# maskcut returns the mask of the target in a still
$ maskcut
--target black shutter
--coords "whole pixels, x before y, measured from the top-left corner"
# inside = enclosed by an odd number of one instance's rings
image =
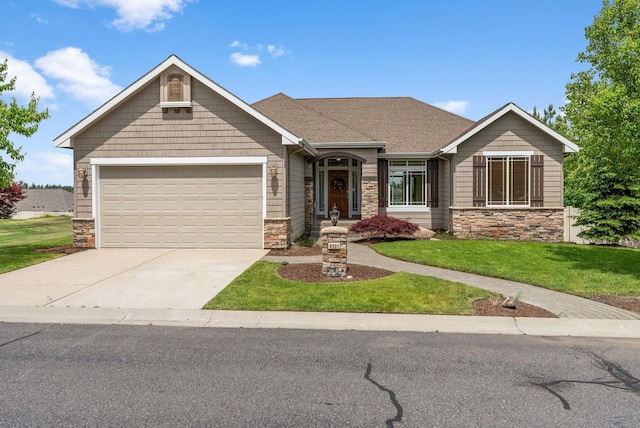
[[[439,164],[438,159],[428,159],[427,162],[427,181],[429,192],[427,196],[427,207],[438,208],[438,166]]]
[[[388,161],[385,159],[378,159],[378,180],[379,208],[384,208],[388,207]]]
[[[479,156],[473,156],[473,207],[486,207],[486,157],[481,155]]]
[[[530,161],[531,184],[530,205],[532,207],[544,207],[544,195],[543,191],[544,187],[544,155],[532,155]]]

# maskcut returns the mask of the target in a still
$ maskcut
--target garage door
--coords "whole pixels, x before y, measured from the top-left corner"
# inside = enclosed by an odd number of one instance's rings
[[[101,243],[102,247],[164,247],[187,248],[261,248],[263,224],[262,215],[262,167],[258,165],[242,166],[120,166],[100,167],[100,218],[99,222]]]

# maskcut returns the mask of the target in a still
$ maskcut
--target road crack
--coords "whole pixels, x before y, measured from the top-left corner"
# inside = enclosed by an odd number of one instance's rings
[[[403,414],[403,410],[396,397],[395,392],[385,387],[377,382],[371,378],[372,364],[368,362],[366,372],[364,377],[379,389],[384,392],[388,393],[391,401],[393,405],[396,409],[396,413],[395,417],[386,420],[386,427],[393,428],[395,422],[400,422],[402,418]]]
[[[640,380],[636,378],[618,365],[584,349],[578,349],[589,355],[596,363],[597,367],[607,372],[607,373],[616,380],[604,381],[561,380],[539,383],[532,382],[532,384],[541,388],[558,398],[562,404],[565,410],[571,410],[570,402],[552,387],[564,384],[582,384],[602,386],[606,387],[634,393],[640,395]]]
[[[42,329],[32,333],[0,344],[0,347],[3,347],[10,344],[29,338],[39,334],[45,330],[47,329]]]

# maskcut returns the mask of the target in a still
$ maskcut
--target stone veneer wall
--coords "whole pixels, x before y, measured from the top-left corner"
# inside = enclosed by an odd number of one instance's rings
[[[83,248],[95,248],[95,220],[92,218],[72,218],[73,228],[73,243],[74,247]]]
[[[270,218],[264,220],[264,249],[284,249],[289,248],[290,243],[291,225],[291,220],[290,216],[285,218]]]
[[[310,233],[313,228],[314,224],[314,214],[315,210],[314,205],[314,184],[313,177],[305,177],[305,205],[304,209],[305,215],[305,232]]]
[[[335,226],[332,226],[321,229],[322,243],[322,273],[330,277],[345,277],[347,273],[347,237],[348,229],[343,227]],[[331,248],[335,246],[337,248]]]
[[[378,197],[378,186],[377,177],[374,179],[368,179],[363,176],[361,184],[361,218],[365,219],[373,217],[378,214],[378,206],[379,202]]]
[[[504,208],[450,208],[450,225],[453,236],[467,238],[485,238],[508,241],[530,241],[553,242],[564,242],[564,208],[528,208],[524,209]]]

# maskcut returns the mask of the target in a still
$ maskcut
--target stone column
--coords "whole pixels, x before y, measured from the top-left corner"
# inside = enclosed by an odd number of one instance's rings
[[[331,277],[345,277],[347,273],[347,237],[348,229],[344,227],[334,226],[321,229],[322,243],[322,273]]]

